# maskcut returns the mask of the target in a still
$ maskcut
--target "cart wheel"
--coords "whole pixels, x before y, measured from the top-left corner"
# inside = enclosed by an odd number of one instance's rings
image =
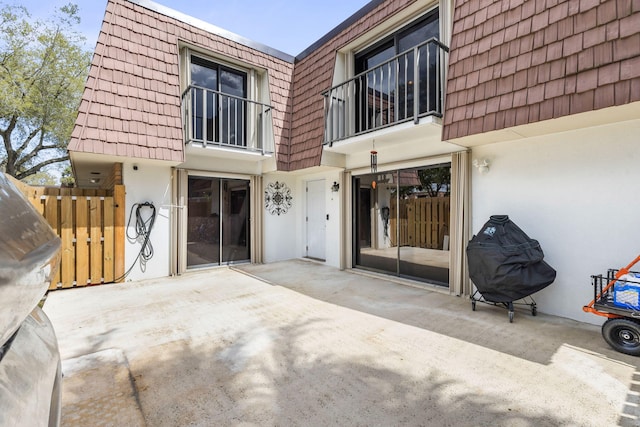
[[[535,304],[532,304],[531,307],[531,312],[532,316],[536,316],[537,314],[537,308]]]
[[[472,311],[476,311],[476,301],[474,300],[472,300]]]
[[[602,335],[606,342],[614,349],[619,352],[635,356],[640,356],[640,324],[628,318],[616,318],[609,319],[602,325]]]
[[[513,311],[509,311],[508,314],[509,318],[509,322],[512,323],[513,323],[514,313]]]

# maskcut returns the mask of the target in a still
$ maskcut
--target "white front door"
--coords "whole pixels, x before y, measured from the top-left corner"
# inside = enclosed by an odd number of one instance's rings
[[[325,260],[325,241],[326,223],[325,180],[307,181],[306,193],[307,197],[306,210],[307,236],[306,257]]]

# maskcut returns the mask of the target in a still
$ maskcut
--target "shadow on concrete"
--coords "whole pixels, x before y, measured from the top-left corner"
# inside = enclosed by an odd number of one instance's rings
[[[295,260],[277,263],[242,265],[233,268],[272,285],[282,286],[316,299],[445,335],[540,364],[548,364],[560,347],[568,345],[582,350],[587,354],[636,367],[639,359],[613,351],[604,341],[597,326],[542,314],[533,317],[529,309],[517,307],[514,322],[509,324],[507,310],[492,305],[478,304],[476,311],[472,311],[470,299],[449,295],[429,289],[402,285],[380,277],[349,272],[307,261]]]
[[[87,307],[87,291],[69,293],[67,298],[52,301],[53,320],[66,353],[90,363],[78,365],[73,404],[68,407],[76,414],[79,406],[92,412],[98,403],[109,414],[115,404],[142,409],[147,426],[193,425],[373,425],[528,426],[635,424],[638,419],[638,378],[637,359],[608,350],[596,327],[549,316],[534,317],[520,310],[511,325],[504,310],[482,305],[473,313],[468,300],[301,261],[263,265],[240,266],[261,282],[223,268],[155,282],[123,285],[117,293],[92,290],[102,307],[95,315]],[[122,391],[116,391],[110,378],[121,378]],[[109,371],[111,366],[127,367],[133,380],[121,370]]]
[[[501,308],[477,303],[477,311],[472,311],[469,299],[447,295],[427,289],[401,285],[377,276],[370,276],[344,271],[310,262],[297,260],[264,265],[241,265],[236,269],[275,286],[282,286],[319,300],[438,333],[536,363],[547,365],[553,363],[554,357],[560,351],[567,348],[580,353],[586,358],[599,359],[605,364],[622,369],[631,369],[635,372],[629,380],[626,402],[620,413],[618,424],[624,427],[637,426],[640,418],[640,373],[638,367],[638,358],[619,353],[610,348],[601,337],[600,327],[544,314],[533,316],[528,308],[517,309],[514,323],[508,323],[507,312]],[[467,395],[465,405],[484,405],[481,399],[474,395]],[[433,388],[425,391],[425,395],[437,395],[438,387],[434,384]],[[490,424],[487,418],[476,425]],[[542,426],[550,420],[544,420]],[[584,372],[585,377],[591,374]]]
[[[315,343],[319,352],[308,349],[308,335],[318,331],[313,325],[325,319],[313,319],[266,331],[246,330],[216,342],[196,344],[189,342],[167,344],[152,351],[153,357],[132,363],[132,370],[147,425],[160,426],[189,425],[231,425],[344,426],[361,425],[492,426],[546,426],[571,425],[571,420],[557,414],[544,413],[538,416],[524,415],[503,400],[471,390],[433,370],[409,376],[383,367],[376,358],[362,354],[357,357],[339,358],[330,349],[323,353],[320,341]],[[173,384],[173,389],[164,389],[158,384]]]

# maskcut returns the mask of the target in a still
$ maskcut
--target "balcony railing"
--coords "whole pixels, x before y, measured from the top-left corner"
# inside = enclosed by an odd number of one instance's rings
[[[192,85],[182,95],[183,122],[185,127],[186,143],[202,144],[203,147],[217,146],[250,151],[266,154],[275,152],[271,129],[272,119],[271,114],[272,106],[244,98],[197,86]]]
[[[412,120],[417,124],[422,117],[431,115],[441,117],[443,112],[444,82],[444,70],[448,48],[436,39],[432,38],[394,57],[374,68],[365,71],[345,82],[335,86],[323,93],[325,100],[325,143],[330,145],[334,142],[364,133]]]

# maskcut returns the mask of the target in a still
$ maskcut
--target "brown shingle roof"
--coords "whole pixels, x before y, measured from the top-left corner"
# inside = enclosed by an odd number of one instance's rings
[[[184,160],[181,111],[178,44],[183,41],[268,70],[276,150],[279,167],[288,167],[289,110],[288,103],[293,64],[285,60],[220,36],[125,0],[109,0],[69,147],[70,151],[105,154],[180,162]]]
[[[320,165],[324,132],[324,112],[322,92],[330,88],[332,82],[336,52],[347,43],[358,37],[414,2],[414,1],[393,0],[382,3],[338,33],[332,38],[312,52],[306,54],[304,58],[296,62],[293,83],[293,113],[290,164],[290,170],[296,170]]]
[[[456,0],[449,67],[443,138],[449,140],[466,136],[632,102],[640,100],[640,94],[636,88],[640,87],[640,2],[630,0],[569,0],[565,1],[531,0],[516,0],[497,2],[481,0]]]

